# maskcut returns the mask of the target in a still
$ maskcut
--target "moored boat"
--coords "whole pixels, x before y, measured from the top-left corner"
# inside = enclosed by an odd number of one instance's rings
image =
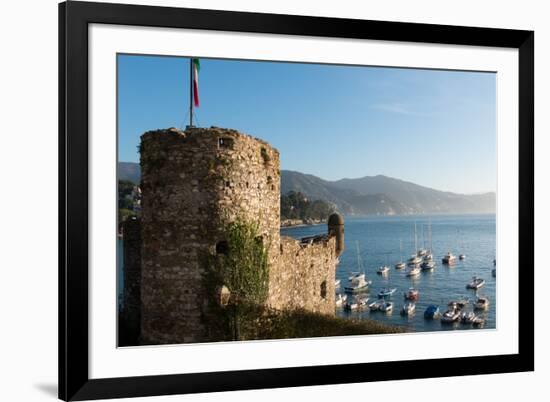
[[[379,291],[378,296],[380,298],[388,297],[394,294],[397,289],[395,288],[384,288]]]
[[[452,323],[458,321],[460,317],[460,313],[458,309],[452,308],[451,308],[441,315],[441,322],[444,323]]]
[[[395,264],[395,268],[397,269],[401,269],[405,268],[406,264],[402,262],[399,262]]]
[[[335,282],[335,289],[339,288],[341,284],[341,280],[340,279],[336,279]]]
[[[410,300],[417,300],[419,296],[419,290],[411,287],[412,288],[409,288],[407,292],[404,293],[404,295],[405,299]]]
[[[377,271],[377,274],[381,275],[385,275],[388,274],[389,270],[390,270],[388,266],[386,265],[379,267]]]
[[[347,299],[347,295],[345,294],[338,294],[335,300],[335,306],[338,307],[342,307],[346,301]]]
[[[416,307],[415,303],[411,302],[408,302],[404,304],[401,310],[401,315],[409,316],[410,315],[414,314]]]
[[[368,290],[368,286],[372,283],[372,281],[368,281],[364,279],[364,275],[356,279],[352,280],[348,286],[344,287],[344,291],[347,293],[355,293],[364,291]]]
[[[379,309],[380,309],[380,311],[388,313],[392,312],[394,304],[393,302],[389,301],[382,303]]]
[[[413,277],[419,275],[421,271],[421,268],[418,266],[413,266],[415,267],[411,267],[411,269],[407,272],[406,276],[411,277]]]
[[[435,268],[435,264],[432,259],[427,261],[424,261],[421,265],[421,269],[424,271],[430,271],[434,269]]]
[[[474,307],[477,310],[487,310],[489,306],[489,300],[487,297],[483,296],[479,296],[476,300]]]
[[[480,288],[485,285],[485,280],[481,278],[475,276],[471,279],[473,280],[467,284],[466,287],[469,289],[476,289],[476,290]]]
[[[424,318],[427,319],[436,319],[440,317],[440,311],[438,306],[436,305],[429,305],[426,309],[424,313]]]
[[[454,255],[449,251],[442,259],[443,264],[452,265],[457,262],[456,261],[457,257]]]
[[[476,317],[475,313],[471,312],[462,312],[460,315],[460,319],[461,323],[466,324],[472,324],[474,321]]]
[[[480,317],[476,317],[473,321],[473,326],[479,328],[483,327],[485,323],[485,321],[484,319]]]
[[[386,302],[383,300],[378,300],[373,302],[367,305],[371,311],[379,311],[381,306]]]

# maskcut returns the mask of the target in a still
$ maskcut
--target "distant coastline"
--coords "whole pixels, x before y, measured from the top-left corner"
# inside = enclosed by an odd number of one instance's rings
[[[282,218],[281,220],[280,227],[283,228],[295,227],[308,226],[318,225],[322,224],[326,222],[326,220],[312,219],[286,219]]]

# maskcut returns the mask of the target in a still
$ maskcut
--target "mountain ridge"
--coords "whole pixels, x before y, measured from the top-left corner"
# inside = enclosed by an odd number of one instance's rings
[[[347,178],[331,181],[320,178],[314,175],[288,170],[281,170],[281,194],[286,194],[291,191],[300,192],[312,200],[323,200],[331,203],[342,213],[349,215],[400,215],[430,213],[494,213],[496,209],[496,194],[492,192],[473,194],[463,194],[438,190],[384,175],[368,176],[353,179]],[[140,179],[139,164],[131,162],[119,162],[118,176],[120,180],[128,180],[138,184]]]

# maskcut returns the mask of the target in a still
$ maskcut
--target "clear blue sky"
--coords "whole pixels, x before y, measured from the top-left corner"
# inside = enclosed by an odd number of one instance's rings
[[[195,111],[199,125],[205,127],[215,126],[233,128],[268,141],[281,152],[281,169],[294,170],[332,180],[382,174],[441,190],[470,193],[496,190],[496,73],[485,73],[267,62],[202,59],[199,80],[201,106]],[[139,137],[147,130],[171,127],[184,127],[188,119],[189,95],[189,59],[172,57],[119,55],[118,65],[119,161],[138,161]]]

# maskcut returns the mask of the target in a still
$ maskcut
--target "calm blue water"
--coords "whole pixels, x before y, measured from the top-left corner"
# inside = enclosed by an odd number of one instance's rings
[[[486,313],[481,314],[486,320],[484,328],[496,328],[496,280],[491,274],[496,253],[496,232],[495,215],[436,215],[432,216],[400,216],[366,217],[361,218],[347,217],[345,221],[345,243],[346,249],[340,258],[340,262],[335,276],[341,280],[342,288],[347,284],[347,279],[352,271],[357,271],[357,260],[356,241],[359,242],[360,253],[367,278],[373,281],[369,291],[361,295],[367,295],[373,300],[377,299],[377,292],[384,287],[398,288],[391,299],[394,303],[394,311],[390,314],[379,312],[362,311],[349,313],[339,309],[336,314],[343,317],[367,318],[405,327],[410,331],[430,331],[454,329],[468,329],[472,327],[458,323],[453,325],[443,325],[437,320],[425,320],[423,316],[424,311],[429,304],[439,305],[442,313],[446,310],[448,301],[466,298],[475,301],[476,291],[466,289],[466,285],[474,275],[486,280],[485,285],[476,292],[489,298],[490,306]],[[422,271],[415,279],[406,276],[407,268],[397,271],[393,265],[400,260],[400,238],[403,245],[403,262],[414,252],[414,225],[415,221],[417,226],[417,235],[418,247],[429,248],[427,227],[431,222],[433,251],[436,268],[431,272]],[[420,296],[416,304],[416,312],[414,316],[404,317],[400,315],[401,308],[405,301],[402,294],[411,287],[419,288]],[[326,225],[316,225],[281,229],[281,234],[297,238],[325,232]],[[453,268],[441,263],[441,259],[449,249],[454,254],[465,253],[466,259],[462,261],[457,261]],[[377,267],[387,263],[390,267],[390,273],[384,277],[376,273]],[[466,310],[472,311],[471,303]]]

